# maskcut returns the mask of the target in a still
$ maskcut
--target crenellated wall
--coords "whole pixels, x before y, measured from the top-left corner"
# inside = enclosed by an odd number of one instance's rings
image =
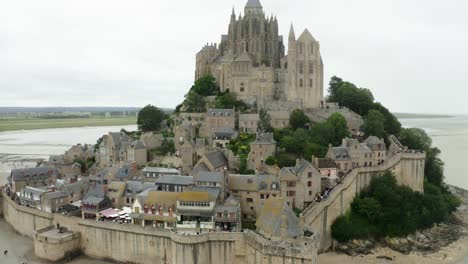
[[[251,231],[247,230],[243,232],[222,232],[204,233],[200,235],[187,235],[148,227],[144,228],[136,225],[122,225],[113,223],[88,220],[48,213],[25,207],[17,204],[5,195],[0,204],[4,211],[4,219],[19,233],[38,240],[38,230],[47,230],[50,225],[54,227],[58,224],[79,235],[79,249],[87,256],[99,259],[112,259],[120,262],[141,263],[174,263],[178,264],[221,263],[269,264],[292,263],[316,264],[318,240],[316,235],[308,238],[298,239],[292,243],[285,241],[270,241]],[[47,240],[43,239],[34,244],[40,246],[37,251],[44,255],[53,250],[69,249],[76,246],[71,241],[69,246],[63,247],[58,244],[48,244]],[[54,256],[61,256],[64,252],[55,252]]]
[[[337,185],[326,199],[318,203],[313,204],[306,209],[303,213],[305,225],[319,234],[319,251],[327,250],[332,244],[331,227],[335,219],[345,213],[348,209],[356,195],[370,184],[372,178],[380,175],[387,170],[393,172],[399,184],[409,186],[412,190],[423,192],[425,157],[427,156],[423,153],[399,153],[390,157],[383,165],[372,167],[364,167],[355,169],[345,176],[341,184]]]

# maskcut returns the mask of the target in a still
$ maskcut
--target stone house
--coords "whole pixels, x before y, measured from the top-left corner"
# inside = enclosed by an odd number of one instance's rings
[[[334,160],[333,159],[323,158],[318,158],[313,156],[312,158],[314,167],[319,171],[322,176],[327,177],[334,177],[338,175],[337,172],[337,166]]]
[[[321,176],[311,163],[303,159],[297,159],[295,167],[285,167],[280,170],[279,176],[281,187],[281,197],[283,197],[286,203],[293,208],[305,209],[307,206],[313,202],[317,194],[321,193]]]
[[[113,209],[114,208],[122,208],[124,205],[124,196],[126,188],[126,182],[116,181],[111,181],[107,186],[107,190],[106,194],[107,198],[111,201]]]
[[[205,121],[205,125],[207,132],[211,134],[209,135],[214,135],[214,133],[222,129],[230,128],[234,130],[235,128],[235,110],[233,109],[208,109]]]
[[[52,191],[45,192],[42,196],[42,210],[50,213],[54,213],[58,212],[60,208],[66,205],[70,204],[69,195],[67,192],[62,191],[50,190]]]
[[[150,182],[145,182],[145,183],[134,181],[127,181],[126,184],[126,189],[124,195],[124,205],[128,207],[132,207],[134,203],[137,198],[138,195],[143,192],[151,189],[155,190],[155,186],[154,183]]]
[[[215,228],[218,231],[240,231],[242,227],[241,224],[241,217],[240,200],[234,196],[229,196],[223,203],[216,205],[214,214]]]
[[[82,219],[89,219],[98,220],[99,212],[100,212],[111,207],[112,203],[105,194],[105,186],[103,185],[95,184],[88,192],[82,200]]]
[[[386,159],[387,151],[386,145],[384,139],[380,139],[377,137],[373,136],[369,136],[368,138],[363,141],[363,143],[367,145],[371,150],[372,151],[371,158],[371,164],[367,164],[370,166],[373,164],[377,165],[378,165],[382,164],[385,160]]]
[[[242,217],[245,219],[255,219],[263,205],[265,201],[271,197],[277,197],[281,195],[280,182],[277,175],[262,174],[256,175],[245,175],[229,174],[228,179],[230,193],[234,196],[239,198],[241,207]]]
[[[180,175],[180,171],[179,170],[174,168],[156,167],[145,167],[143,170],[143,172],[144,176],[148,179],[156,179],[163,175]]]
[[[176,227],[177,219],[177,214],[176,207],[177,201],[181,193],[177,192],[163,192],[154,190],[150,190],[138,196],[132,207],[132,212],[130,215],[133,224],[144,226],[149,226],[166,229],[173,229]]]
[[[45,166],[41,167],[18,169],[13,169],[10,174],[9,180],[11,185],[14,192],[18,192],[27,186],[34,187],[41,187],[54,184],[56,180],[62,176],[61,172],[55,167]]]
[[[265,162],[268,157],[272,156],[274,157],[276,153],[276,142],[273,138],[273,133],[257,133],[256,139],[250,143],[250,151],[248,157],[248,162],[247,164],[248,168],[257,171],[261,170],[265,166]]]
[[[218,151],[214,151],[208,153],[201,158],[195,166],[192,172],[192,175],[194,175],[201,171],[219,172],[223,172],[224,173],[228,168],[228,161],[226,157],[222,152]]]
[[[64,153],[64,162],[67,163],[73,163],[76,159],[80,159],[85,160],[88,158],[92,157],[94,154],[93,149],[91,145],[83,144],[85,145],[78,144],[73,146],[68,150]]]
[[[271,126],[276,129],[281,129],[286,127],[289,125],[289,121],[290,115],[289,111],[269,111],[268,114],[270,115],[271,119]]]
[[[135,141],[123,132],[109,132],[109,134],[104,136],[102,141],[97,152],[97,161],[100,166],[107,166],[113,164],[118,164],[124,162],[137,162],[137,164],[141,166],[147,163],[147,150],[145,145],[140,141]]]
[[[40,210],[42,210],[42,196],[46,191],[47,193],[47,188],[38,188],[29,186],[25,186],[20,190],[19,195],[20,203],[25,206],[33,208]]]
[[[260,120],[259,114],[258,113],[254,113],[252,114],[240,114],[239,117],[239,131],[243,133],[256,133],[258,130],[258,124]]]
[[[212,137],[212,146],[215,148],[220,148],[224,149],[229,144],[230,140],[235,139],[236,139],[239,135],[237,131],[229,127],[225,128],[220,128],[215,131]]]
[[[171,192],[182,192],[184,191],[194,184],[194,179],[192,176],[172,175],[161,175],[155,182],[155,186],[156,190],[160,191]]]
[[[214,215],[216,203],[218,197],[215,193],[211,193],[207,191],[187,191],[179,194],[176,207],[177,219],[177,228],[180,230],[198,231],[203,230],[212,230],[215,228]],[[219,188],[218,190],[218,196],[219,194]]]

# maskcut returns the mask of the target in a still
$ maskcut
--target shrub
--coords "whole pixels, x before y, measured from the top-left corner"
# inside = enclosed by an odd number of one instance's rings
[[[275,164],[276,164],[277,161],[276,161],[275,157],[271,156],[269,156],[265,161],[266,164],[271,166]]]

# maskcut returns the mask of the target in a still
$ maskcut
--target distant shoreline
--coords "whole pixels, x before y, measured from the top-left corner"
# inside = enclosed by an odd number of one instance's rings
[[[115,126],[136,125],[137,117],[111,117],[107,118],[101,117],[92,117],[90,118],[69,118],[47,119],[36,118],[24,119],[9,119],[0,121],[0,132],[8,131],[25,130],[45,129],[62,128],[88,127],[101,126]]]
[[[455,117],[454,115],[450,115],[434,114],[421,114],[403,113],[394,113],[395,116],[400,119],[413,118],[424,118],[428,119],[441,118],[451,118]]]

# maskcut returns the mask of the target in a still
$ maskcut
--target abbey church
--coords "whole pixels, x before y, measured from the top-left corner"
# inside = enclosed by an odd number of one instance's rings
[[[290,108],[314,109],[323,107],[323,64],[320,52],[320,45],[306,28],[297,39],[292,24],[289,33],[287,55],[285,48],[283,37],[278,31],[278,21],[276,17],[267,17],[259,0],[248,0],[244,10],[244,15],[236,16],[234,9],[231,16],[227,35],[222,35],[220,44],[207,44],[196,56],[196,64],[195,79],[210,74],[214,76],[222,91],[228,90],[235,93],[237,97],[249,104],[254,104],[272,110],[279,106]]]

